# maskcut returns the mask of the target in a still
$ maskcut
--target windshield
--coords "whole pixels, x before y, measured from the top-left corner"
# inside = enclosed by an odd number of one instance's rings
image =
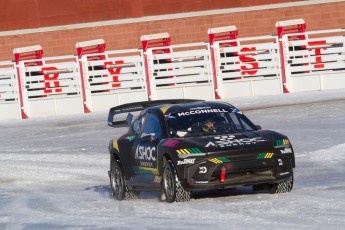
[[[186,111],[176,112],[165,115],[165,120],[166,120],[169,132],[173,137],[187,137],[192,136],[211,135],[215,135],[227,133],[233,133],[246,132],[255,130],[254,125],[239,111],[235,109],[231,111],[222,108],[220,109],[216,108],[203,109]]]

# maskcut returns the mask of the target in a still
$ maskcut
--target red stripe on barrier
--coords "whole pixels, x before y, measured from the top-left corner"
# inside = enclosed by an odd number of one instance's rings
[[[120,87],[121,87],[121,83],[113,83],[112,86],[113,88]]]

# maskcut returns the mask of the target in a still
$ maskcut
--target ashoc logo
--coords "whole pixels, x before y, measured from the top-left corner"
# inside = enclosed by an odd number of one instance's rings
[[[156,161],[156,159],[153,155],[156,149],[155,147],[145,146],[138,146],[136,150],[135,159],[145,160],[150,161]]]

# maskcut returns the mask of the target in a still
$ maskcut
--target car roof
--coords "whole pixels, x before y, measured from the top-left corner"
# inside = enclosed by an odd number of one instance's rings
[[[218,108],[223,109],[221,108],[228,109],[237,109],[232,105],[230,104],[225,102],[215,101],[199,101],[201,102],[197,102],[178,104],[164,104],[147,108],[147,111],[157,110],[161,110],[164,113],[171,113],[176,112],[193,110],[200,109],[209,109]]]

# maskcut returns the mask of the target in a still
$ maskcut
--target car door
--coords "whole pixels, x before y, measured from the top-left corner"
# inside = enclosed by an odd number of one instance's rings
[[[144,125],[140,134],[138,140],[135,151],[135,159],[137,179],[140,178],[141,182],[148,183],[153,183],[157,174],[158,174],[157,163],[158,158],[157,155],[157,146],[162,136],[162,130],[161,123],[158,117],[155,113],[147,113],[144,120]]]

